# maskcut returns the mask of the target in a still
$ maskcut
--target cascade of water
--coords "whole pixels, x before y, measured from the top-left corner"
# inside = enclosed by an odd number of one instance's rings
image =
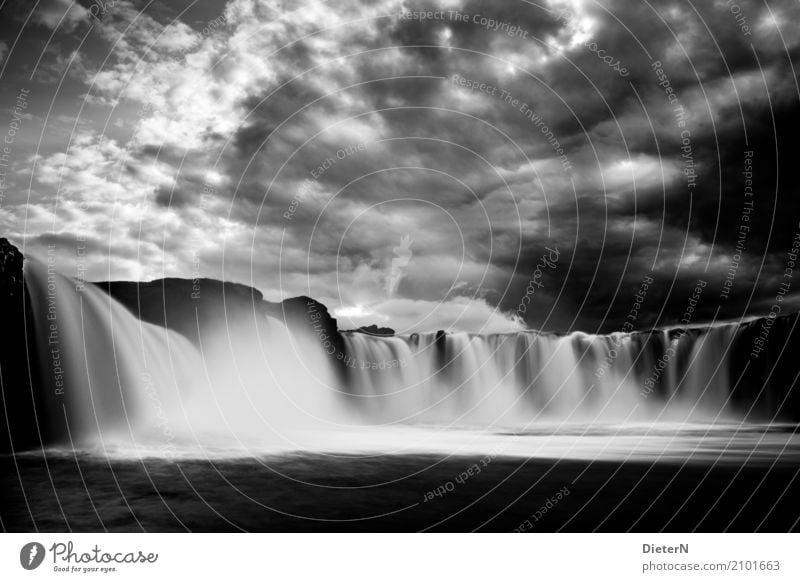
[[[387,338],[370,337],[360,333],[343,334],[349,360],[348,381],[354,395],[369,402],[360,408],[368,419],[383,422],[447,423],[484,426],[529,423],[542,419],[563,422],[609,421],[618,422],[670,418],[710,418],[727,413],[729,353],[736,336],[735,324],[694,330],[684,333],[666,332],[600,335],[590,335],[578,332],[567,335],[522,333],[481,335],[461,333],[447,334],[444,352],[437,349],[434,333]]]
[[[281,322],[265,319],[247,327],[233,325],[203,334],[207,341],[199,348],[175,331],[140,321],[122,305],[93,285],[78,286],[77,282],[54,271],[51,266],[29,259],[25,265],[25,283],[30,295],[43,390],[39,397],[46,418],[40,418],[54,441],[63,443],[198,444],[286,438],[286,430],[341,422],[346,416],[337,396],[331,364],[318,344],[291,333]]]
[[[345,333],[344,385],[338,385],[331,361],[317,342],[265,317],[249,324],[229,323],[223,329],[203,331],[199,347],[176,332],[141,321],[115,300],[91,284],[77,290],[77,282],[55,272],[50,265],[28,260],[24,274],[31,301],[41,371],[46,389],[39,397],[47,424],[60,442],[155,442],[208,443],[276,440],[292,445],[292,435],[356,424],[431,424],[468,427],[531,426],[538,422],[626,422],[643,420],[713,418],[728,411],[729,352],[738,330],[733,325],[649,334],[487,334],[452,333],[440,338],[434,332],[397,337],[372,337],[359,333]]]

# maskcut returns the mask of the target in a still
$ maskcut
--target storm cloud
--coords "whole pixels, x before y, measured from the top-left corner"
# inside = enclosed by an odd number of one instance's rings
[[[121,0],[103,3],[42,2],[35,9],[22,2],[4,4],[0,41],[3,55],[0,134],[11,126],[20,89],[31,94],[7,156],[0,221],[4,234],[34,256],[55,245],[63,273],[95,279],[140,279],[198,275],[252,284],[273,300],[303,294],[327,303],[346,328],[375,322],[409,332],[436,329],[500,331],[530,327],[558,330],[611,331],[622,328],[645,278],[653,279],[633,324],[638,328],[678,323],[700,280],[707,284],[692,316],[699,323],[769,313],[800,226],[798,183],[792,164],[797,158],[799,16],[796,1],[643,2],[555,0],[547,2],[299,2],[294,4],[257,0],[146,2]],[[797,288],[781,298],[784,312],[800,308]],[[545,269],[536,266],[555,249],[559,258]]]

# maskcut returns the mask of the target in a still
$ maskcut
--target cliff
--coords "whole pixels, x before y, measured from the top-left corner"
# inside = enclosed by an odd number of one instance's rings
[[[29,300],[23,281],[23,254],[5,238],[0,238],[0,320],[2,327],[0,334],[0,390],[2,397],[0,416],[0,451],[31,449],[49,438],[48,430],[49,424],[45,419],[45,412],[41,396],[38,360],[32,339],[34,335],[29,324],[32,320]]]
[[[208,279],[195,280],[168,278],[148,282],[104,282],[95,284],[124,305],[135,315],[144,321],[172,329],[185,336],[197,345],[201,343],[204,335],[230,326],[249,327],[260,318],[270,317],[283,322],[294,331],[312,338],[320,344],[339,368],[346,348],[335,320],[325,306],[313,299],[303,296],[290,298],[278,303],[265,301],[260,291],[241,284]]]

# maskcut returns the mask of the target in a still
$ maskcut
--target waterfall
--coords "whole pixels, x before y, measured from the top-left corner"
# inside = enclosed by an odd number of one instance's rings
[[[30,296],[35,342],[29,341],[29,349],[35,349],[40,374],[37,421],[44,439],[61,444],[112,446],[157,444],[162,447],[232,443],[240,444],[286,439],[287,429],[313,426],[336,421],[339,408],[333,392],[333,375],[330,364],[320,346],[290,332],[281,322],[265,319],[247,327],[232,324],[225,329],[203,330],[204,342],[199,347],[177,332],[139,320],[128,309],[95,286],[81,283],[56,272],[52,265],[26,259],[24,270],[25,283]]]
[[[142,321],[100,288],[59,275],[50,263],[26,261],[24,271],[36,341],[28,343],[40,374],[36,402],[40,440],[75,446],[261,446],[265,443],[289,449],[329,444],[334,433],[366,426],[405,425],[514,430],[559,424],[713,421],[732,421],[748,401],[758,401],[761,412],[770,412],[784,399],[776,389],[765,397],[753,383],[754,375],[742,384],[730,376],[742,359],[732,356],[745,324],[602,335],[523,332],[501,334],[425,333],[383,338],[356,332],[341,333],[345,353],[332,355],[309,330],[287,328],[282,322],[254,312],[252,321],[226,320],[214,329],[198,329],[194,343],[178,332]]]
[[[347,352],[346,371],[350,402],[367,418],[386,423],[424,423],[482,426],[529,425],[538,421],[577,422],[610,422],[712,420],[730,418],[729,387],[730,350],[737,332],[734,324],[687,331],[600,335],[590,335],[578,332],[566,335],[525,332],[483,335],[454,332],[443,337],[433,333],[394,337],[373,337],[353,332],[343,334]]]

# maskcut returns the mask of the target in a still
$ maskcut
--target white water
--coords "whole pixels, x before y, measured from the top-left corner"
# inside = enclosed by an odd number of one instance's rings
[[[33,309],[40,370],[49,388],[44,396],[48,418],[39,420],[57,428],[59,442],[104,447],[159,445],[165,447],[240,445],[255,441],[268,445],[291,446],[292,431],[318,428],[347,419],[343,408],[337,401],[329,362],[316,344],[295,336],[280,322],[266,319],[246,328],[233,327],[204,331],[203,336],[214,338],[199,349],[179,333],[141,321],[118,302],[91,284],[78,291],[76,281],[54,272],[41,262],[25,261],[25,278]]]
[[[666,331],[645,349],[645,334],[594,336],[578,333],[562,336],[529,333],[486,335],[452,334],[437,345],[435,333],[381,339],[356,333],[344,334],[347,353],[345,377],[341,379],[317,342],[270,319],[203,332],[200,349],[178,333],[140,321],[122,305],[91,284],[76,291],[77,282],[54,272],[42,263],[26,261],[25,275],[34,314],[40,371],[49,387],[41,396],[46,414],[38,420],[56,433],[51,443],[103,452],[138,451],[145,454],[239,454],[295,451],[474,452],[505,447],[505,454],[546,456],[620,453],[641,446],[647,452],[687,451],[686,422],[705,427],[705,436],[693,431],[690,440],[702,451],[718,429],[735,440],[741,432],[729,407],[728,351],[737,331],[735,325],[693,331],[671,342]],[[658,376],[650,392],[646,380]]]
[[[639,334],[589,335],[581,333],[566,335],[527,333],[483,335],[461,333],[446,335],[445,348],[437,347],[435,333],[389,338],[371,337],[356,333],[344,334],[348,353],[354,358],[347,363],[351,393],[363,415],[389,423],[426,423],[474,426],[534,426],[538,422],[581,423],[585,422],[702,421],[732,419],[728,401],[729,385],[729,351],[737,327],[730,325],[695,331],[670,340],[666,331],[654,343],[659,351],[646,350],[647,335]]]

